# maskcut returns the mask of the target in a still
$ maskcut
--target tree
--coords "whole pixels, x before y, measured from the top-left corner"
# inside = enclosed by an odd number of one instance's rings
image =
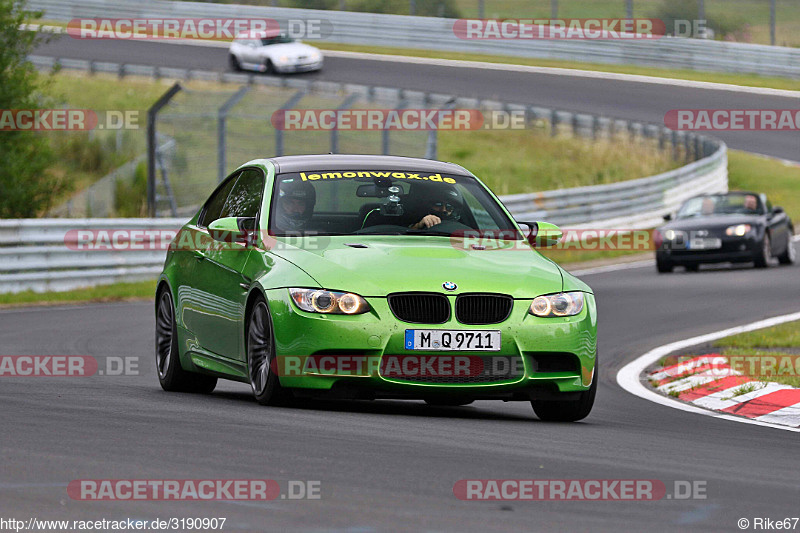
[[[53,196],[63,191],[65,184],[53,180],[48,170],[54,158],[47,137],[40,132],[26,131],[0,131],[0,218],[35,217],[48,207]],[[45,83],[27,57],[42,38],[37,32],[21,30],[20,26],[42,15],[27,9],[27,0],[0,0],[0,111],[41,108],[44,100],[43,92]]]

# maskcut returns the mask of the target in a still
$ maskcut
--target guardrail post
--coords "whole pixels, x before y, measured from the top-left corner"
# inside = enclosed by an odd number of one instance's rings
[[[222,181],[226,175],[225,171],[226,165],[226,126],[227,116],[230,109],[240,102],[243,97],[249,92],[250,86],[243,86],[226,101],[218,110],[217,124],[218,148],[218,181]]]
[[[550,122],[551,136],[554,137],[557,135],[558,129],[558,117],[557,112],[554,108],[551,112]]]
[[[436,159],[438,151],[438,128],[428,131],[428,137],[427,141],[425,159]],[[457,100],[454,96],[439,109],[446,110],[452,109],[455,107]]]
[[[300,89],[281,106],[279,110],[285,110],[294,107],[306,94],[306,89]],[[275,155],[280,156],[284,155],[284,144],[283,129],[276,129],[275,148]]]
[[[156,141],[156,120],[158,112],[183,88],[177,82],[169,89],[148,109],[147,118],[147,149],[148,163],[147,167],[148,171],[147,180],[147,204],[149,216],[154,218],[157,216],[156,211],[156,155],[157,150]]]
[[[330,149],[331,153],[335,154],[339,153],[339,134],[338,121],[336,125],[331,131]],[[356,92],[347,97],[337,109],[338,110],[343,110],[348,109],[358,100],[359,96]]]
[[[390,144],[389,129],[384,128],[382,132],[382,155],[390,155]],[[407,100],[403,99],[393,110],[399,111],[405,108],[408,104]]]

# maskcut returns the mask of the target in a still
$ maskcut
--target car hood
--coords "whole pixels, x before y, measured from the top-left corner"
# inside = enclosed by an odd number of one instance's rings
[[[262,52],[272,56],[287,56],[291,58],[295,58],[299,56],[309,56],[318,51],[315,47],[299,42],[295,42],[291,43],[275,44],[260,47],[259,50]]]
[[[668,230],[666,229],[679,230],[712,229],[724,229],[730,226],[740,224],[747,224],[756,225],[762,222],[762,217],[757,215],[733,214],[731,215],[716,215],[701,217],[690,217],[672,221],[660,227],[659,230]]]
[[[521,241],[493,241],[481,250],[472,249],[469,243],[444,237],[402,236],[380,237],[368,236],[294,238],[291,244],[281,237],[271,252],[293,263],[318,281],[322,288],[355,292],[365,296],[382,296],[399,291],[421,291],[444,292],[442,283],[453,282],[458,286],[451,294],[470,292],[488,292],[509,294],[517,298],[529,298],[562,290],[562,272],[556,265],[528,247]],[[351,247],[348,243],[366,246],[361,248]]]

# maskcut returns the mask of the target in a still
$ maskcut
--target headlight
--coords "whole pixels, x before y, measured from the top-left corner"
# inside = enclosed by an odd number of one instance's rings
[[[750,224],[740,224],[739,225],[731,226],[727,228],[725,232],[727,236],[744,236],[752,229]]]
[[[346,314],[351,315],[365,313],[370,309],[368,303],[359,295],[352,293],[337,292],[318,289],[296,288],[289,288],[290,295],[297,307],[304,311],[311,312],[329,314]]]
[[[684,241],[686,238],[686,233],[682,231],[671,230],[667,230],[663,232],[663,236],[664,240],[669,241]]]
[[[529,309],[530,313],[536,316],[543,317],[560,317],[573,316],[578,314],[582,311],[584,304],[584,292],[567,292],[549,295],[539,296],[534,299]]]

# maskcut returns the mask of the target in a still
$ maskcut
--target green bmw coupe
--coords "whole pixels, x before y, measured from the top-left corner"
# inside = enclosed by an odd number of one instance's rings
[[[267,405],[303,396],[360,399],[419,399],[433,405],[464,405],[476,400],[530,401],[538,418],[571,422],[589,415],[597,389],[596,306],[591,288],[539,253],[536,248],[556,244],[562,233],[550,223],[516,222],[498,199],[477,177],[458,165],[422,159],[383,156],[312,155],[253,160],[226,178],[171,243],[156,293],[156,362],[160,385],[167,391],[212,392],[219,377],[249,383],[257,402]]]

